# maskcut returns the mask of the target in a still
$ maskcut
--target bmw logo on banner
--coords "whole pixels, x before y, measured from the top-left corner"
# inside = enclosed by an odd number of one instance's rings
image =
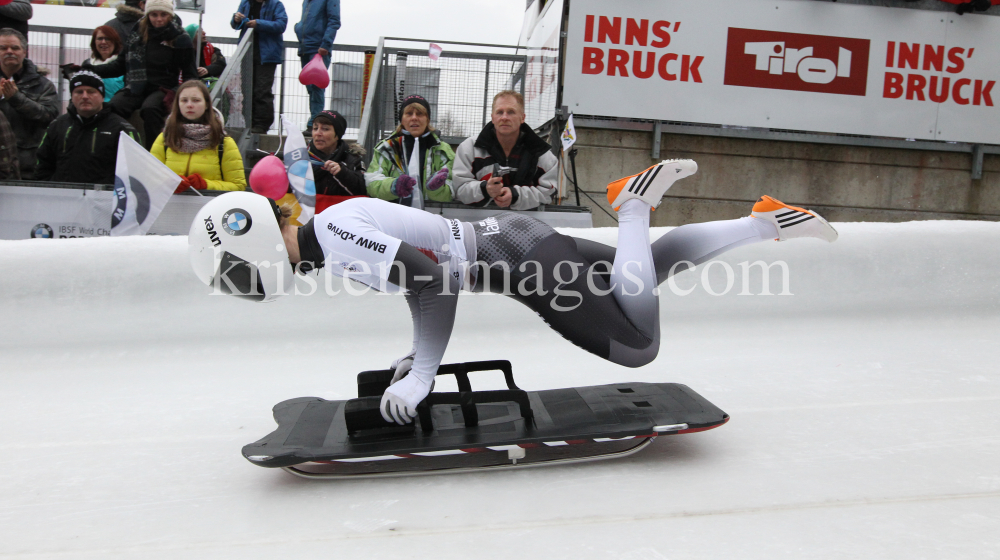
[[[51,227],[44,223],[39,223],[33,227],[30,234],[31,238],[54,238],[54,233]]]
[[[252,220],[248,212],[239,208],[233,208],[222,215],[222,227],[225,232],[234,236],[239,236],[248,232],[252,225]]]

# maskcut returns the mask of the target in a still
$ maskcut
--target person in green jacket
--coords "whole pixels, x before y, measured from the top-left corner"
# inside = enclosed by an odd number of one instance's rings
[[[430,104],[421,95],[410,95],[403,100],[400,108],[401,122],[392,135],[378,144],[374,149],[372,159],[365,176],[369,196],[422,209],[425,201],[452,202],[450,170],[453,166],[455,155],[451,147],[440,139],[430,123]]]

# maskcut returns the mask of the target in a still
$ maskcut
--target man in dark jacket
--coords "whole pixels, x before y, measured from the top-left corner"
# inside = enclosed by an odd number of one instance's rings
[[[136,24],[144,15],[145,2],[140,0],[128,0],[117,6],[115,17],[103,24],[114,29],[118,34],[121,40],[124,42]]]
[[[37,152],[35,179],[47,181],[104,184],[114,184],[117,152],[120,134],[122,130],[138,142],[138,133],[129,122],[113,112],[111,106],[103,104],[104,84],[100,77],[90,71],[83,71],[71,76],[71,103],[66,112],[50,124]]]
[[[273,84],[277,65],[283,63],[284,49],[283,34],[287,26],[287,17],[285,9],[280,0],[242,0],[238,10],[231,20],[231,26],[235,29],[240,29],[240,40],[248,29],[254,29],[253,44],[253,61],[254,65],[252,97],[252,122],[251,133],[265,133],[269,130],[274,119],[274,105]]]
[[[525,122],[523,98],[517,91],[505,90],[494,96],[491,120],[477,137],[468,137],[456,150],[452,187],[454,198],[468,205],[487,206],[492,203],[499,207],[514,210],[528,210],[552,202],[552,196],[556,193],[559,173],[558,161],[548,145]]]
[[[0,96],[0,110],[8,120],[17,139],[20,172],[21,178],[28,179],[33,177],[35,161],[35,153],[48,125],[55,119],[59,112],[59,102],[56,88],[48,79],[40,75],[34,63],[27,58],[27,40],[20,32],[9,28],[0,30]]]

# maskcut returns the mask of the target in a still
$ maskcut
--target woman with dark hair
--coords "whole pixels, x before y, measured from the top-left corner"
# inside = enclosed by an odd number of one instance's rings
[[[93,31],[90,46],[92,55],[89,60],[91,66],[113,62],[116,60],[123,47],[121,39],[116,31],[110,26],[104,25],[98,27]],[[124,86],[124,76],[102,78],[105,90],[104,102],[109,102],[114,95]]]
[[[167,112],[178,85],[178,75],[185,81],[198,78],[194,63],[194,49],[191,39],[175,19],[172,0],[147,0],[145,4],[145,15],[136,25],[125,41],[122,51],[115,60],[92,66],[91,70],[103,78],[124,76],[126,85],[109,101],[116,113],[128,119],[133,111],[139,110],[144,123],[143,145],[149,150],[154,140],[163,128]]]
[[[346,119],[336,111],[325,110],[314,116],[311,140],[308,151],[312,166],[317,194],[343,196],[368,196],[364,176],[363,156],[365,151],[359,144],[346,142],[342,139],[347,127]]]
[[[163,131],[156,139],[151,150],[151,154],[183,178],[176,192],[180,193],[190,189],[203,190],[243,191],[247,187],[242,157],[234,140],[225,134],[222,120],[209,105],[209,90],[200,80],[190,80],[179,86],[172,103],[172,108]]]

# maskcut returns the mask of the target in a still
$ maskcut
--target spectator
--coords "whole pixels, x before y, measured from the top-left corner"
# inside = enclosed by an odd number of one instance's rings
[[[70,77],[71,101],[66,112],[50,124],[38,150],[34,179],[62,182],[105,184],[114,184],[116,161],[120,132],[124,132],[137,141],[139,134],[129,122],[113,112],[112,108],[104,103],[104,83],[98,75],[88,71],[82,71]]]
[[[29,0],[14,0],[3,5],[0,5],[0,28],[7,28],[16,30],[26,37],[28,36],[29,29],[27,21],[33,17],[33,8]]]
[[[197,78],[194,62],[194,48],[190,38],[173,17],[173,6],[171,0],[147,0],[145,4],[146,15],[140,20],[127,38],[120,55],[112,62],[92,66],[92,71],[103,78],[125,75],[125,86],[109,101],[115,112],[128,119],[133,111],[139,110],[143,121],[143,144],[148,150],[152,145],[153,139],[162,131],[167,111],[178,85],[178,75],[185,81]]]
[[[403,100],[400,110],[401,122],[392,135],[378,144],[374,149],[373,157],[365,176],[369,195],[422,209],[424,200],[428,199],[440,202],[450,202],[452,198],[449,171],[454,162],[455,155],[450,146],[440,140],[430,123],[430,104],[420,95],[410,95]]]
[[[207,41],[207,37],[204,31],[200,29],[198,25],[192,24],[184,28],[186,32],[196,46],[199,44],[196,34],[200,32],[200,50],[198,54],[198,61],[196,65],[196,70],[198,77],[205,81],[209,87],[221,76],[227,64],[226,60],[219,49]],[[214,79],[211,83],[208,79]]]
[[[253,53],[254,72],[253,70],[251,133],[266,133],[270,128],[274,119],[274,101],[273,88],[276,66],[283,63],[284,51],[283,34],[287,26],[287,17],[285,9],[280,0],[242,0],[238,10],[231,19],[231,26],[235,29],[241,29],[240,36],[241,40],[248,27],[254,29]]]
[[[115,17],[106,22],[104,26],[112,27],[122,40],[127,39],[138,21],[144,16],[145,10],[145,1],[125,0],[125,2],[117,5]]]
[[[293,27],[299,42],[298,52],[303,67],[310,62],[314,55],[318,53],[321,57],[325,66],[329,67],[331,60],[330,52],[340,25],[340,17],[339,0],[303,0],[302,11],[302,19]],[[307,128],[311,129],[314,117],[325,108],[324,98],[325,90],[312,85],[306,86],[310,100],[310,118],[307,124]]]
[[[113,62],[122,50],[122,41],[116,31],[108,25],[96,27],[92,35],[91,48],[92,55],[89,61],[91,65]],[[103,79],[104,89],[104,102],[108,102],[124,85],[124,76]]]
[[[34,63],[27,57],[27,41],[23,34],[13,29],[0,29],[0,95],[0,110],[8,121],[17,139],[20,176],[25,179],[33,177],[37,149],[46,129],[59,113],[60,104],[55,86],[46,78],[40,74]]]
[[[234,140],[225,135],[222,120],[209,105],[209,90],[199,79],[186,82],[179,87],[172,103],[172,109],[163,131],[155,140],[151,153],[184,179],[176,192],[185,192],[188,188],[231,191],[246,190],[246,181],[242,157]]]
[[[349,143],[341,139],[347,128],[346,119],[336,111],[324,110],[314,118],[309,153],[312,165],[317,194],[345,196],[366,196],[367,192],[364,175],[363,157],[365,150],[356,143]]]
[[[476,206],[487,206],[492,202],[500,207],[515,210],[526,210],[550,203],[557,188],[558,172],[558,160],[551,152],[551,147],[526,124],[522,94],[512,90],[505,90],[497,94],[493,99],[491,120],[476,138],[469,137],[457,148],[454,172],[454,197],[463,203]],[[510,168],[505,176],[493,176],[494,165]]]
[[[17,143],[16,137],[7,119],[0,112],[0,180],[16,180],[20,179],[19,165]]]

